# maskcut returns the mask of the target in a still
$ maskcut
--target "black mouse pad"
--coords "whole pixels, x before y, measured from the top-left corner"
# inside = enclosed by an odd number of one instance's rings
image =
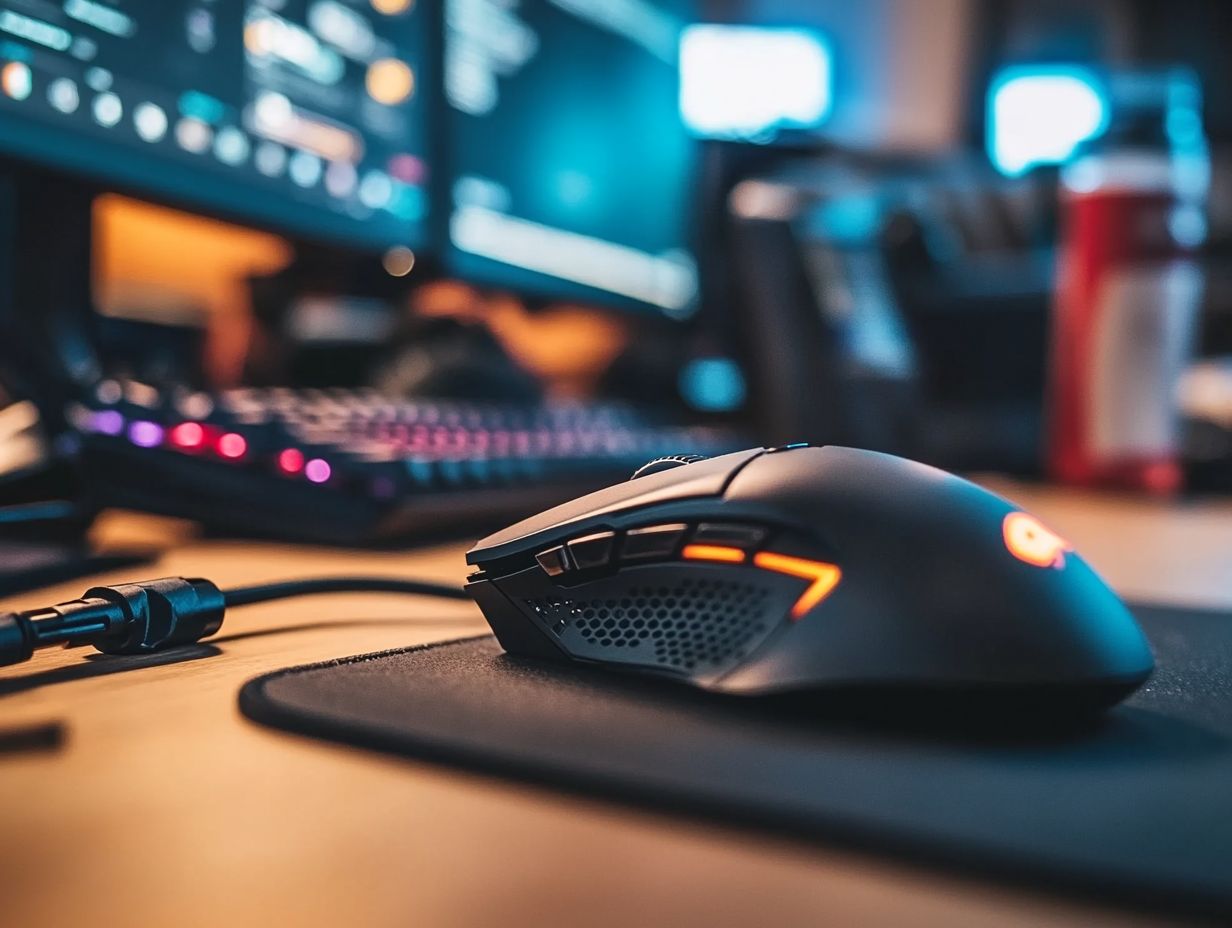
[[[1194,914],[1232,913],[1232,615],[1141,605],[1135,608],[1158,656],[1158,670],[1147,687],[1097,722],[1060,729],[984,724],[973,727],[948,720],[867,718],[842,698],[824,706],[791,709],[608,672],[510,658],[488,637],[358,657],[268,674],[245,685],[239,701],[247,716],[275,727],[401,755],[436,760],[582,792],[785,831],[835,845],[889,853],[1129,903]]]

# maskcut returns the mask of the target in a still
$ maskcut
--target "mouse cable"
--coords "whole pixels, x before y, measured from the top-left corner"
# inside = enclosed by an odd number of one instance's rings
[[[144,654],[195,642],[219,631],[227,609],[296,596],[331,593],[373,592],[408,594],[469,601],[468,593],[456,586],[392,577],[342,576],[272,583],[224,590],[207,579],[176,577],[90,588],[77,600],[20,612],[0,612],[0,666],[27,661],[36,649],[57,646],[72,647],[90,645],[107,654]]]

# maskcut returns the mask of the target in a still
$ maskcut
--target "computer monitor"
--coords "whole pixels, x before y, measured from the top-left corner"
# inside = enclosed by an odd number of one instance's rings
[[[428,102],[432,93],[431,38],[438,28],[436,5],[428,0],[372,0],[362,3],[333,0],[69,0],[54,3],[31,0],[0,0],[0,152],[59,168],[115,188],[319,240],[339,241],[363,248],[422,245],[428,223]]]
[[[694,146],[679,114],[678,40],[691,15],[691,3],[681,0],[445,0],[445,70],[448,128],[448,262],[458,276],[539,296],[654,309],[679,317],[691,313],[697,299],[698,275],[690,245],[694,223]]]

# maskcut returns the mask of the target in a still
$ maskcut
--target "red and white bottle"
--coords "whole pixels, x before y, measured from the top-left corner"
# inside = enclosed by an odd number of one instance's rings
[[[1048,465],[1051,475],[1062,482],[1169,493],[1179,489],[1182,480],[1176,386],[1188,361],[1204,280],[1195,253],[1205,234],[1204,202],[1210,169],[1196,107],[1178,105],[1176,88],[1165,83],[1164,106],[1139,109],[1062,172],[1058,281],[1053,312],[1050,366]]]

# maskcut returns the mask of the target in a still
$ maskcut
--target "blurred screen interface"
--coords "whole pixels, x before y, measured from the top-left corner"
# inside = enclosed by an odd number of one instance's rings
[[[446,0],[446,94],[450,110],[451,213],[449,225],[453,270],[461,276],[546,296],[652,308],[680,317],[692,311],[697,295],[697,270],[689,246],[693,222],[693,145],[678,114],[678,43],[687,12],[687,3],[639,0]]]
[[[815,128],[824,122],[832,106],[832,62],[829,46],[819,34],[803,29],[698,24],[685,29],[681,42],[681,112],[690,130],[703,137],[762,142],[771,140],[777,130]]]
[[[289,230],[366,247],[422,244],[427,208],[425,57],[431,20],[414,0],[376,0],[360,5],[328,0],[252,0],[226,3],[132,0],[128,2],[0,0],[0,148],[126,189]]]
[[[1092,71],[1083,67],[1033,66],[1015,66],[999,72],[991,82],[987,103],[987,149],[994,166],[1006,176],[1020,176],[1036,166],[1062,164],[1068,161],[1082,143],[1098,136],[1107,128],[1110,117],[1110,104],[1104,82]]]

